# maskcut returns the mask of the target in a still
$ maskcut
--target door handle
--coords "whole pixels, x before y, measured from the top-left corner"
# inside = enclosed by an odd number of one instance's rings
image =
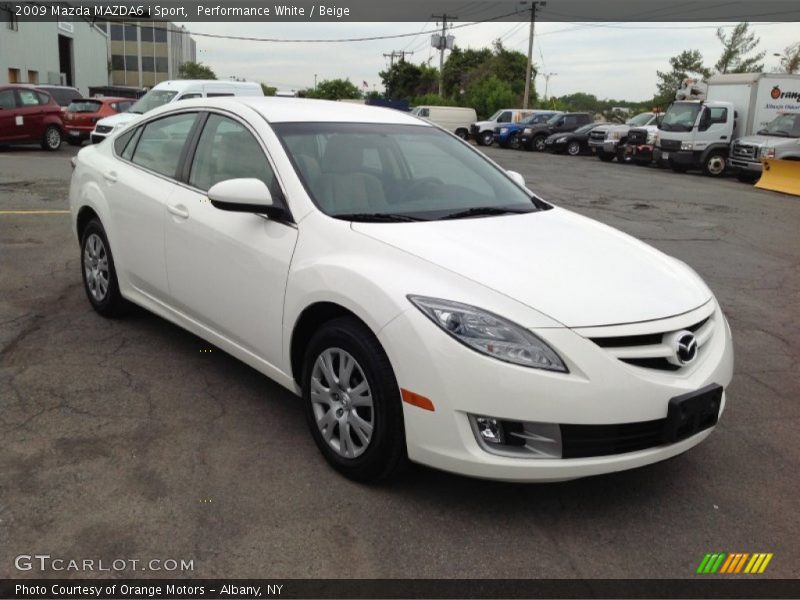
[[[103,174],[103,176],[109,183],[113,183],[117,182],[118,177],[115,171],[108,171]]]
[[[180,204],[178,205],[168,205],[168,210],[171,214],[183,219],[187,219],[189,216],[189,211],[184,205]]]
[[[728,136],[726,135],[724,135],[719,138],[724,140],[727,139]]]

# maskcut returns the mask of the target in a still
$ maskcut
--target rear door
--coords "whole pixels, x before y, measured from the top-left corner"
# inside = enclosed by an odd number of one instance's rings
[[[20,138],[22,134],[16,119],[17,113],[17,97],[14,89],[0,90],[0,141],[12,141]]]
[[[21,138],[32,140],[38,140],[43,134],[43,122],[45,107],[40,100],[40,96],[34,89],[17,89],[18,108],[16,114],[16,122]]]
[[[291,258],[297,239],[297,228],[293,225],[250,213],[229,212],[214,208],[208,200],[207,190],[220,181],[236,178],[258,178],[270,188],[274,204],[281,204],[283,196],[274,168],[256,134],[242,120],[211,112],[204,125],[190,166],[184,174],[186,185],[179,186],[169,201],[166,223],[166,252],[171,304],[199,323],[274,366],[282,364],[282,325],[283,301]]]

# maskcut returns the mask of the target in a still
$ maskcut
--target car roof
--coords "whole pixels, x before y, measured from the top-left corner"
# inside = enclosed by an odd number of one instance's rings
[[[433,127],[430,123],[405,112],[390,108],[324,100],[277,97],[247,96],[224,97],[184,100],[179,103],[180,107],[192,107],[221,108],[235,112],[238,107],[244,105],[261,114],[270,123],[290,122],[342,122],[361,123],[406,124]],[[154,110],[162,112],[159,108]]]

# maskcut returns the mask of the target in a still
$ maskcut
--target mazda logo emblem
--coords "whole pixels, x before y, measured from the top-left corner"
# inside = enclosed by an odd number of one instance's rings
[[[677,336],[675,346],[676,357],[680,364],[685,365],[694,361],[697,355],[698,349],[697,341],[693,333],[689,332],[681,332],[681,335]]]

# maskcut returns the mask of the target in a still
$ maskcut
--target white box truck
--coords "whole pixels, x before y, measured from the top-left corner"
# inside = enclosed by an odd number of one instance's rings
[[[800,106],[800,94],[785,93],[791,90],[800,91],[800,75],[773,73],[716,74],[707,80],[707,87],[690,80],[685,88],[679,91],[674,102],[668,108],[660,125],[655,148],[655,161],[680,173],[692,169],[699,169],[711,176],[718,177],[725,174],[733,141],[751,135],[763,129],[784,111],[788,101]]]

